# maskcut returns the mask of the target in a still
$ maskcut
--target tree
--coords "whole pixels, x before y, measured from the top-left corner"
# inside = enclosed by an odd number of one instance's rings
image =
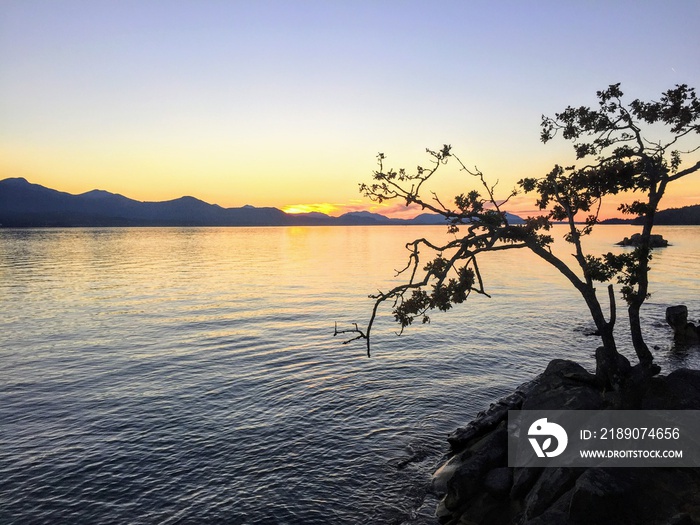
[[[380,203],[391,200],[405,201],[406,206],[414,204],[445,217],[455,239],[441,245],[423,238],[408,242],[409,262],[400,273],[407,276],[406,282],[388,291],[369,296],[375,300],[367,328],[336,329],[336,334],[357,334],[346,342],[364,339],[370,356],[372,328],[382,302],[393,300],[393,314],[402,331],[417,319],[428,322],[430,310],[445,311],[467,299],[471,293],[486,294],[477,259],[484,253],[517,249],[529,249],[564,275],[584,299],[603,343],[596,351],[596,374],[607,386],[620,387],[631,374],[630,362],[618,353],[615,340],[616,307],[613,284],[608,285],[608,316],[597,294],[596,283],[606,283],[616,278],[628,307],[632,342],[639,361],[636,368],[645,377],[659,372],[641,332],[640,308],[649,295],[648,273],[651,256],[650,240],[656,211],[669,184],[700,170],[700,161],[681,169],[683,159],[700,148],[693,144],[700,132],[700,103],[693,88],[681,84],[663,93],[658,101],[624,103],[619,83],[597,93],[598,107],[568,107],[553,118],[542,116],[541,141],[546,143],[558,136],[572,142],[577,164],[564,167],[557,165],[544,177],[521,179],[517,188],[501,199],[496,198],[496,184],[490,185],[478,169],[469,170],[447,144],[438,151],[426,150],[430,158],[429,167],[418,166],[415,171],[385,169],[386,157],[380,152],[372,183],[359,185],[361,193],[371,200]],[[598,223],[602,199],[617,194],[635,199],[619,206],[620,212],[641,217],[643,222],[640,245],[633,252],[596,257],[584,252],[583,241]],[[430,179],[448,162],[456,162],[459,168],[473,178],[480,188],[455,196],[452,205],[445,205],[433,191],[428,198],[423,196]],[[503,208],[519,191],[536,194],[541,215],[527,218],[524,224],[510,224]],[[573,246],[575,263],[570,265],[552,252],[551,225],[558,220],[568,225],[565,240]],[[432,252],[432,260],[422,261],[422,249]],[[651,140],[648,136],[655,131],[662,137]]]

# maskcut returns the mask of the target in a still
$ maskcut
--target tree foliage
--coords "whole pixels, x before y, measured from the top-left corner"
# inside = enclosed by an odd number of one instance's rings
[[[669,184],[700,169],[700,161],[683,168],[683,159],[700,147],[694,144],[700,131],[700,103],[693,88],[681,84],[663,93],[658,101],[624,103],[619,83],[597,93],[597,107],[569,107],[552,117],[542,116],[541,139],[545,144],[558,137],[572,143],[576,161],[568,166],[555,165],[543,178],[522,178],[516,188],[500,199],[496,197],[497,184],[490,185],[478,169],[468,169],[448,144],[437,150],[427,150],[429,165],[416,167],[415,171],[386,169],[386,156],[380,152],[372,182],[360,185],[360,192],[375,203],[397,200],[444,216],[455,239],[443,244],[435,244],[423,238],[408,243],[409,261],[400,274],[407,276],[404,283],[388,291],[369,296],[376,301],[366,329],[336,330],[336,334],[345,333],[357,334],[350,340],[365,339],[370,354],[371,331],[380,305],[387,301],[393,302],[393,316],[403,330],[417,319],[428,323],[430,310],[445,311],[467,299],[471,293],[487,295],[479,270],[478,259],[482,253],[516,249],[529,249],[563,274],[580,293],[588,307],[602,340],[596,356],[599,377],[609,384],[619,384],[629,370],[629,363],[618,354],[613,333],[616,317],[616,310],[612,284],[608,285],[609,313],[605,315],[594,284],[617,280],[628,307],[632,341],[641,365],[648,373],[654,373],[653,357],[642,337],[639,309],[649,295],[650,236],[659,203]],[[584,252],[583,242],[598,222],[602,200],[616,194],[634,199],[619,206],[622,213],[642,217],[641,245],[631,252],[598,257]],[[476,188],[456,196],[446,205],[436,193],[426,189],[431,179],[448,163],[454,163],[476,183]],[[540,215],[527,218],[524,224],[510,224],[504,210],[510,199],[521,192],[535,194]],[[553,253],[550,230],[553,222],[563,222],[568,228],[564,239],[574,247],[574,264],[569,264]],[[422,260],[423,251],[433,254],[427,261]],[[650,138],[654,131],[661,137]]]

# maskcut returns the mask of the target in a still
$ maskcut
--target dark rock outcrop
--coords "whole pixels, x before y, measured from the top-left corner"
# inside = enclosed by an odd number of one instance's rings
[[[641,234],[635,233],[630,238],[626,237],[621,241],[615,244],[621,246],[629,246],[636,247],[640,245],[641,241]],[[664,239],[662,235],[652,234],[650,237],[650,248],[658,248],[670,246],[669,245],[668,241]]]
[[[466,426],[449,436],[454,455],[433,475],[433,490],[443,497],[436,512],[440,521],[451,525],[480,523],[532,525],[567,524],[700,524],[700,468],[573,468],[507,467],[507,410],[601,409],[630,408],[628,396],[623,392],[606,392],[593,375],[575,362],[554,359],[540,376],[518,388],[516,392],[494,404]],[[647,378],[644,388],[635,390],[634,408],[700,410],[700,370],[677,370],[666,376]]]
[[[666,308],[666,321],[674,329],[674,339],[677,344],[686,346],[689,345],[695,345],[700,343],[700,336],[699,329],[692,323],[688,323],[688,308],[684,305],[678,305]]]

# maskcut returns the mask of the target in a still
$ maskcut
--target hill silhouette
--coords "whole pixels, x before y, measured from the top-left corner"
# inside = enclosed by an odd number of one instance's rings
[[[659,211],[655,214],[654,221],[654,225],[700,225],[700,205],[692,205],[679,208],[671,208]],[[642,218],[613,218],[600,221],[604,224],[629,224],[638,225],[642,224]]]
[[[379,214],[363,211],[346,213],[336,218],[317,212],[302,214],[288,214],[274,207],[256,207],[247,205],[239,208],[225,208],[188,196],[161,202],[142,202],[102,190],[94,190],[77,195],[59,191],[31,183],[23,178],[8,178],[0,182],[0,225],[7,227],[101,227],[124,226],[282,226],[305,225],[380,225],[445,224],[443,216],[428,214],[422,214],[413,219],[395,219]],[[511,222],[522,222],[518,216],[509,215]]]
[[[658,212],[655,216],[654,223],[658,225],[696,225],[700,224],[700,205],[693,205],[680,208],[671,208]],[[638,224],[635,219],[635,224]]]

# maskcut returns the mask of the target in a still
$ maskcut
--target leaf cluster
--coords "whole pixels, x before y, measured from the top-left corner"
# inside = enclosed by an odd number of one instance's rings
[[[610,278],[617,275],[617,282],[622,285],[620,290],[623,297],[628,304],[632,303],[636,298],[639,292],[638,288],[640,283],[641,269],[649,270],[648,263],[652,258],[651,253],[641,247],[637,247],[631,252],[619,254],[607,253],[604,257],[604,268],[609,272]],[[651,295],[645,291],[643,299],[648,299]]]
[[[538,209],[546,210],[548,219],[570,224],[565,240],[577,246],[576,256],[588,282],[609,280],[619,273],[624,295],[628,301],[640,283],[646,284],[648,247],[620,258],[598,258],[583,254],[580,243],[582,237],[589,234],[597,222],[602,200],[607,196],[638,192],[645,197],[620,204],[618,209],[624,214],[649,218],[649,227],[667,183],[700,168],[699,164],[679,173],[683,154],[676,147],[680,140],[687,135],[700,132],[700,103],[694,89],[682,84],[665,92],[658,101],[644,102],[637,99],[628,104],[623,103],[623,93],[618,82],[597,93],[598,107],[568,107],[553,118],[542,116],[541,139],[545,144],[558,135],[572,142],[576,160],[585,163],[564,167],[557,165],[543,178],[524,178],[518,183],[525,192],[536,192]],[[643,126],[662,124],[671,134],[665,141],[649,139],[643,132]],[[642,289],[642,297],[649,295]]]
[[[465,265],[457,269],[455,277],[449,279],[447,283],[439,282],[433,285],[429,294],[423,289],[415,289],[408,299],[401,298],[395,306],[393,312],[395,320],[399,323],[402,329],[412,324],[416,317],[422,317],[422,323],[428,323],[430,319],[426,312],[436,308],[441,311],[447,311],[455,304],[459,304],[465,301],[473,289],[476,280],[474,270]],[[427,272],[445,272],[448,268],[448,261],[439,257],[425,267]]]

